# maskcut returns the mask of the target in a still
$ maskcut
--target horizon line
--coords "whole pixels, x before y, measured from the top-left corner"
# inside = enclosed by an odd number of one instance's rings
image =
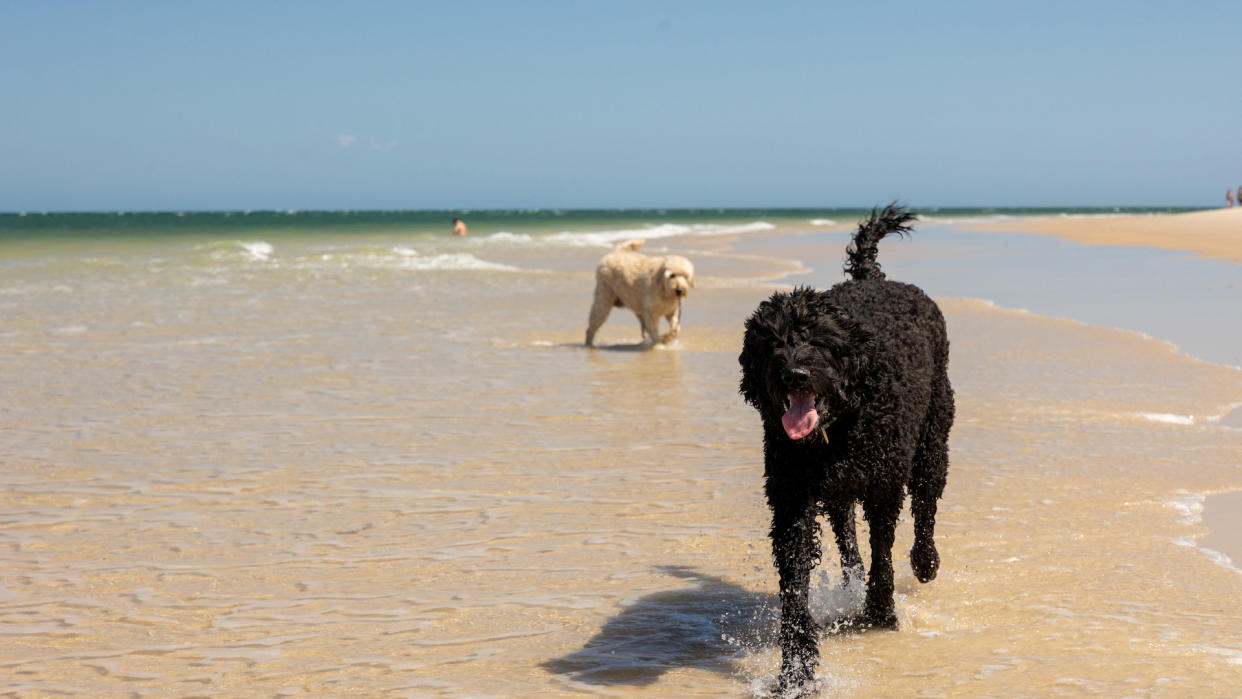
[[[167,215],[180,216],[206,214],[275,214],[290,215],[332,213],[336,214],[411,213],[560,213],[583,212],[712,212],[779,211],[868,211],[881,205],[817,206],[800,205],[794,206],[680,206],[580,207],[467,207],[433,208],[218,208],[189,209],[179,208],[157,209],[72,209],[16,210],[0,211],[0,216],[105,215]],[[1034,205],[1006,204],[1002,205],[932,205],[922,206],[902,205],[913,211],[974,211],[1007,210],[1059,211],[1071,209],[1108,211],[1165,209],[1172,210],[1208,210],[1228,207],[1178,204],[1080,204]]]

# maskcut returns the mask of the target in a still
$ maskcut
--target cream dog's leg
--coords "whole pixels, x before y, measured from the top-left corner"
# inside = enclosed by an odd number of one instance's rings
[[[680,327],[680,321],[681,305],[679,301],[673,311],[666,317],[670,327],[670,330],[666,337],[666,341],[670,341],[674,339],[678,336]]]
[[[597,281],[594,300],[590,311],[588,325],[585,336],[585,345],[589,347],[593,346],[596,333],[608,317],[618,299],[607,286]]]
[[[659,316],[652,313],[645,307],[639,316],[643,337],[643,345],[648,346],[660,343],[661,339],[659,333]]]

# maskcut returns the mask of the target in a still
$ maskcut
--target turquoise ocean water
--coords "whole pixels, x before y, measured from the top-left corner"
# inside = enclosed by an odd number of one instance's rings
[[[870,211],[863,208],[753,208],[749,209],[689,208],[685,209],[502,210],[329,211],[126,212],[40,213],[0,213],[0,240],[22,239],[128,237],[216,234],[225,232],[283,234],[404,232],[411,235],[449,233],[453,217],[465,219],[471,227],[471,234],[594,232],[632,226],[668,226],[731,225],[762,221],[778,226],[829,221],[852,222]],[[1126,213],[1175,213],[1196,210],[1188,207],[1010,207],[963,208],[915,207],[924,217],[939,218],[1056,215],[1092,215]]]
[[[0,213],[0,273],[8,272],[10,290],[21,287],[24,269],[45,280],[49,268],[79,260],[92,260],[87,269],[147,264],[140,277],[212,268],[229,257],[309,272],[333,270],[441,271],[579,269],[586,275],[601,251],[632,237],[701,241],[747,236],[740,249],[758,250],[789,235],[817,234],[804,241],[823,245],[829,260],[847,242],[849,233],[869,208],[688,208],[684,209],[335,211]],[[996,221],[1015,231],[1015,221],[1034,216],[1096,217],[1123,214],[1171,214],[1197,210],[1189,207],[915,207],[920,216],[915,245],[893,244],[885,251],[888,266],[898,277],[923,286],[934,296],[981,298],[1011,308],[1144,333],[1173,343],[1200,359],[1242,367],[1242,331],[1211,321],[1215,311],[1226,312],[1237,292],[1236,265],[1172,251],[1081,246],[1041,235],[995,235],[961,230],[954,224]],[[790,282],[827,286],[841,279],[835,265],[790,278]],[[454,217],[468,221],[471,235],[463,239],[450,234]]]

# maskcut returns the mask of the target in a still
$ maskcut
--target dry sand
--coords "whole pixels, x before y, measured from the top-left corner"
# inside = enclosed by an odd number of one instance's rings
[[[1180,214],[1115,215],[1093,216],[1051,216],[963,225],[963,228],[978,230],[1001,230],[1049,234],[1090,245],[1144,246],[1194,252],[1205,256],[1242,263],[1242,208],[1228,208]]]

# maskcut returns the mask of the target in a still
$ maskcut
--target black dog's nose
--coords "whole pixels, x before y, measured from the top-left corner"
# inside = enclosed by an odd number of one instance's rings
[[[804,383],[809,379],[810,375],[808,370],[801,368],[784,368],[781,374],[782,380],[788,385],[792,386]]]

